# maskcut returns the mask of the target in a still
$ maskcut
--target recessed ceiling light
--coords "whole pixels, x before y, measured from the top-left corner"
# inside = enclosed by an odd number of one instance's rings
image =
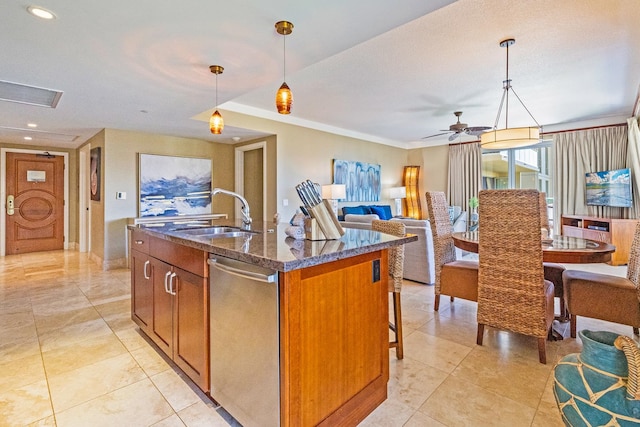
[[[29,123],[26,125],[30,128],[37,128],[38,125],[34,123]]]
[[[38,6],[29,6],[27,9],[29,13],[39,18],[47,20],[51,20],[56,18],[55,14],[48,10]]]
[[[24,139],[24,140],[31,141],[33,138],[29,136],[25,136]]]

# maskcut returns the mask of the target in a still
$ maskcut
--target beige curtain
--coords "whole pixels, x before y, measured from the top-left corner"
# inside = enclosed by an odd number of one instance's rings
[[[477,197],[481,189],[482,177],[482,163],[480,142],[449,145],[449,166],[448,189],[448,201],[451,206],[461,206],[463,210],[469,212],[468,202],[471,197]]]
[[[573,214],[619,218],[627,218],[629,214],[629,209],[597,206],[587,206],[585,202],[585,173],[589,172],[626,168],[628,137],[627,127],[623,126],[609,127],[553,134],[555,165],[554,201],[554,224],[560,224],[560,214]]]
[[[640,130],[639,126],[640,122],[640,117],[633,117],[628,119],[628,140],[627,165],[631,170],[633,206],[630,210],[629,218],[640,218]]]

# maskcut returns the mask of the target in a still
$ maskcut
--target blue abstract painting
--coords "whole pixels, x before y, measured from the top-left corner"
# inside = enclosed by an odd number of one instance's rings
[[[368,201],[380,201],[381,188],[380,165],[366,163],[364,162],[339,160],[334,159],[334,163],[333,178],[334,184],[344,184],[346,189],[346,197],[345,201],[357,201],[361,202]]]
[[[140,196],[140,217],[155,216],[175,216],[211,213],[212,167],[212,159],[180,157],[146,154],[140,154],[139,162]]]

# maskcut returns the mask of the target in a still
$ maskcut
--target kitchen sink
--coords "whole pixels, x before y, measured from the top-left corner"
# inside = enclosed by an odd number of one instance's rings
[[[253,236],[258,233],[257,231],[245,230],[237,227],[221,226],[212,226],[214,227],[192,228],[187,228],[177,229],[175,230],[188,235],[210,238],[229,238]]]

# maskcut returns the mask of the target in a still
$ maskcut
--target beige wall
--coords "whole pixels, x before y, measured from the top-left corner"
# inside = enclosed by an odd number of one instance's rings
[[[426,207],[426,200],[425,195],[426,191],[441,191],[447,194],[448,190],[448,161],[449,145],[443,145],[439,146],[409,150],[408,155],[408,164],[420,166],[420,199],[424,219],[428,217]]]
[[[91,225],[90,236],[90,246],[87,250],[94,259],[100,261],[105,259],[105,207],[106,201],[105,184],[107,176],[105,165],[105,130],[103,130],[87,141],[84,145],[88,145],[93,148],[101,147],[100,181],[99,186],[101,194],[100,201],[87,200],[90,207],[90,221]],[[76,197],[79,198],[79,189],[76,193]]]
[[[227,125],[246,128],[272,134],[268,137],[245,142],[239,145],[265,141],[267,161],[267,211],[265,217],[270,220],[277,211],[281,214],[281,221],[288,221],[301,203],[294,186],[307,179],[323,184],[332,183],[333,159],[364,161],[381,165],[382,193],[380,203],[394,205],[388,196],[388,188],[401,185],[403,166],[416,164],[421,166],[421,196],[424,211],[424,192],[429,189],[447,191],[448,146],[408,150],[292,125],[231,112],[223,112]],[[127,218],[138,217],[138,153],[196,157],[210,157],[213,161],[213,186],[234,190],[235,149],[233,145],[213,143],[202,140],[109,129],[100,132],[87,142],[92,147],[102,147],[102,163],[101,202],[91,201],[91,252],[106,268],[125,264],[125,233]],[[70,162],[70,225],[69,242],[78,242],[78,150],[64,150],[42,147],[28,147],[21,145],[15,148],[30,148],[43,151],[68,151]],[[227,214],[233,218],[235,199],[220,196],[213,199],[213,211]],[[115,192],[127,192],[126,200],[116,200]],[[288,206],[283,206],[283,199],[288,199]],[[0,147],[11,146],[0,142]]]
[[[281,213],[281,221],[288,221],[301,203],[294,186],[307,179],[323,184],[332,183],[333,159],[361,161],[381,165],[381,177],[382,185],[381,204],[394,204],[388,197],[388,188],[402,184],[402,169],[407,163],[407,150],[374,143],[368,141],[332,134],[325,132],[227,111],[222,113],[228,125],[260,131],[277,135],[277,181],[275,210],[267,214],[268,219],[276,212]],[[283,199],[288,199],[288,206],[283,206]],[[267,162],[273,162],[270,157]]]
[[[110,129],[105,129],[104,134],[104,147],[102,155],[103,167],[103,182],[102,203],[104,211],[104,230],[101,234],[104,238],[102,259],[106,268],[125,264],[125,234],[127,219],[138,216],[138,153],[211,158],[213,162],[213,179],[212,183],[213,187],[233,188],[234,174],[233,147],[229,145],[214,143],[201,140]],[[228,197],[215,197],[212,202],[213,212],[226,213],[233,218],[233,199]],[[115,198],[116,192],[126,192],[127,196],[123,201]],[[101,250],[93,245],[95,235],[92,230],[92,253]],[[92,212],[92,229],[94,221],[96,213]]]

